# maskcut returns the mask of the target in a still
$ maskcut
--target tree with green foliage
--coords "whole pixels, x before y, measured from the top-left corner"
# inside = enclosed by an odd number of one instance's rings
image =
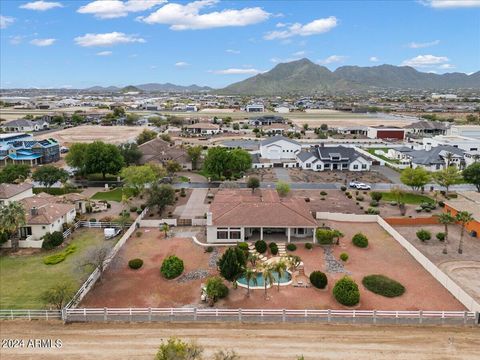
[[[137,144],[135,143],[124,143],[118,146],[121,154],[124,159],[126,165],[133,165],[138,164],[142,156],[142,152],[139,149]]]
[[[182,167],[177,161],[173,160],[168,160],[166,164],[165,163],[165,168],[170,176],[174,176],[174,174],[181,171],[182,169]]]
[[[348,306],[353,306],[358,304],[360,300],[360,293],[357,285],[353,279],[345,275],[344,277],[337,281],[333,289],[333,294],[336,300],[343,305]]]
[[[26,214],[25,209],[22,204],[16,201],[11,201],[8,205],[0,204],[0,241],[5,243],[13,235],[16,235],[18,229],[26,223]],[[18,236],[13,236],[12,239],[12,247],[17,250],[18,247]]]
[[[416,169],[411,168],[407,168],[402,171],[400,177],[401,182],[406,185],[411,187],[414,191],[418,191],[430,181],[430,175],[427,170],[421,167],[414,168]]]
[[[174,337],[162,342],[156,355],[154,360],[201,360],[202,358],[203,348],[197,344],[193,342],[188,343]]]
[[[450,166],[436,172],[432,176],[435,182],[441,186],[446,188],[446,193],[448,196],[449,188],[450,186],[455,184],[462,180],[462,173],[458,170],[456,166]]]
[[[183,260],[174,255],[171,255],[164,259],[162,263],[160,271],[163,276],[168,279],[172,279],[177,277],[181,275],[184,270],[184,264]]]
[[[447,246],[448,244],[448,226],[454,223],[455,223],[455,217],[454,217],[449,213],[441,213],[438,217],[438,221],[439,223],[444,225],[445,229],[445,234],[444,245],[443,254],[447,254],[448,252]]]
[[[214,276],[207,279],[206,284],[206,289],[205,289],[207,297],[208,297],[210,306],[213,306],[216,301],[227,296],[229,291],[227,286],[224,283],[222,278],[218,276]]]
[[[287,183],[282,181],[278,181],[275,185],[275,187],[278,193],[281,197],[284,197],[288,195],[291,189],[290,185]]]
[[[247,170],[251,167],[252,162],[250,154],[246,151],[242,149],[236,149],[232,150],[222,147],[213,147],[208,150],[204,163],[204,168],[206,172],[216,179],[226,178],[229,179],[234,175],[238,174]]]
[[[0,172],[0,183],[13,183],[21,181],[23,182],[29,176],[31,172],[31,168],[25,164],[7,164]]]
[[[69,176],[67,171],[56,167],[52,165],[45,165],[40,167],[34,172],[32,176],[33,180],[39,182],[48,188],[49,188],[57,182],[61,182],[63,183],[67,181]]]
[[[78,125],[84,122],[85,122],[85,117],[79,114],[75,113],[71,116],[71,121],[74,125]]]
[[[140,166],[129,166],[121,170],[120,175],[124,182],[124,189],[126,189],[135,197],[140,195],[144,190],[146,185],[155,183],[158,179],[156,174],[150,166],[146,165]]]
[[[152,208],[156,207],[159,213],[162,213],[166,206],[175,204],[175,192],[173,188],[169,185],[163,184],[165,185],[159,185],[155,183],[147,191],[147,206]]]
[[[400,210],[401,216],[405,215],[406,211],[405,202],[404,200],[405,196],[405,191],[400,188],[401,187],[395,186],[391,188],[390,192],[398,206]]]
[[[53,307],[54,309],[61,310],[72,299],[75,294],[75,290],[72,284],[64,281],[56,284],[52,287],[46,290],[40,295],[40,299],[43,301],[46,306]]]
[[[85,157],[86,164],[85,169],[87,174],[101,173],[104,180],[106,178],[106,174],[117,174],[122,168],[124,164],[124,160],[117,146],[112,144],[108,144],[98,141],[96,141],[88,145]]]
[[[456,221],[460,223],[461,227],[461,231],[458,250],[458,253],[461,254],[463,253],[463,244],[464,234],[466,227],[466,225],[470,222],[474,220],[472,214],[467,211],[461,211],[456,214]]]
[[[467,182],[474,185],[477,189],[478,192],[480,192],[480,162],[475,162],[467,167],[467,168],[463,170],[463,177],[465,180]]]
[[[256,189],[260,187],[260,181],[258,177],[256,177],[252,176],[254,177],[249,177],[247,183],[247,187],[252,189],[252,195]]]
[[[273,285],[275,280],[273,273],[274,271],[271,264],[264,264],[261,269],[261,272],[264,283],[264,291],[265,299],[267,296],[267,285]]]
[[[272,267],[273,271],[277,273],[277,291],[280,291],[280,281],[281,279],[285,274],[287,270],[287,265],[285,261],[284,260],[280,260],[276,262],[275,262]]]
[[[66,163],[73,168],[77,169],[78,173],[81,175],[86,175],[86,163],[87,165],[86,157],[87,151],[89,144],[85,143],[75,143],[70,146],[70,148],[65,158]]]
[[[125,109],[121,107],[117,106],[113,109],[113,116],[114,118],[118,118],[124,116],[125,114]]]
[[[235,284],[236,280],[241,276],[244,270],[246,263],[246,259],[244,251],[239,248],[238,246],[228,248],[219,260],[218,259],[217,266],[219,267],[220,273],[225,279]]]
[[[160,232],[161,230],[164,234],[165,238],[169,237],[168,236],[168,231],[170,230],[170,226],[166,223],[163,223],[160,227]]]
[[[187,153],[192,163],[192,169],[195,170],[196,170],[197,166],[201,156],[202,150],[203,149],[201,145],[196,145],[198,146],[189,146],[187,149]]]
[[[137,136],[136,141],[138,145],[140,145],[156,138],[158,134],[154,131],[146,129],[145,129]]]
[[[243,276],[244,276],[247,283],[247,297],[251,296],[250,295],[250,282],[253,282],[254,286],[256,286],[258,285],[257,278],[257,274],[256,270],[249,267],[245,267],[243,272]]]
[[[125,125],[135,125],[140,118],[141,117],[137,114],[132,113],[128,113],[125,118]]]

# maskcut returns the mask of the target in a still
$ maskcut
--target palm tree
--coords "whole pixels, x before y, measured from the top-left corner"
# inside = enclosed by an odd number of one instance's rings
[[[277,262],[272,266],[272,269],[276,272],[278,276],[277,283],[277,289],[279,292],[280,288],[280,282],[281,278],[285,273],[287,269],[287,265],[285,261],[281,260]]]
[[[247,267],[244,270],[244,276],[247,282],[247,295],[249,298],[250,294],[250,281],[252,281],[255,286],[258,284],[257,279],[257,273],[254,269]]]
[[[454,157],[453,153],[449,152],[447,152],[444,157],[444,158],[446,162],[446,166],[447,168],[450,167],[452,161]]]
[[[447,254],[448,250],[447,251],[448,239],[448,225],[452,224],[455,222],[455,218],[449,213],[443,213],[438,216],[438,219],[439,223],[444,225],[445,229],[445,234],[444,245],[443,254]]]
[[[249,253],[248,257],[248,261],[250,261],[251,265],[254,267],[256,267],[256,264],[259,258],[256,254],[250,253]]]
[[[164,232],[165,236],[165,238],[167,238],[169,229],[169,225],[167,223],[163,223],[160,228],[160,230]]]
[[[1,232],[5,232],[11,236],[12,240],[12,247],[15,251],[18,247],[18,236],[17,231],[19,227],[23,226],[26,222],[26,214],[23,205],[16,201],[12,201],[9,205],[0,205],[0,226]]]
[[[472,214],[466,211],[461,211],[456,214],[456,219],[461,225],[461,232],[458,250],[458,253],[461,254],[463,253],[463,240],[465,228],[466,224],[474,220]]]
[[[271,266],[269,265],[264,265],[262,269],[261,268],[262,275],[264,282],[265,297],[267,297],[267,284],[273,284],[275,279],[274,280],[273,270]]]

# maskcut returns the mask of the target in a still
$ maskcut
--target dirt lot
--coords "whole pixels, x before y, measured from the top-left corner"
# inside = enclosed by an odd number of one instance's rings
[[[106,273],[102,282],[91,291],[81,305],[87,307],[163,307],[206,306],[200,299],[200,286],[206,277],[217,273],[215,266],[215,255],[206,253],[203,248],[193,243],[191,239],[178,237],[165,239],[158,229],[144,229],[141,237],[133,236],[122,249],[116,262]],[[326,224],[338,229],[345,234],[340,246],[334,248],[333,255],[338,260],[340,252],[346,252],[351,256],[344,268],[356,281],[361,291],[361,301],[357,308],[362,309],[397,310],[464,310],[463,306],[435,280],[396,242],[376,224],[336,223],[325,221]],[[263,290],[254,290],[249,298],[245,288],[233,289],[229,284],[230,292],[227,298],[218,302],[216,306],[224,308],[251,308],[332,309],[343,308],[331,295],[332,284],[345,273],[327,273],[330,283],[328,291],[322,291],[312,288],[298,288],[291,286],[282,287],[278,292],[276,287],[268,290],[266,299]],[[408,289],[403,296],[391,299],[376,295],[364,289],[361,283],[363,276],[378,273],[389,276],[401,282]],[[162,279],[159,269],[164,258],[174,253],[184,260],[186,273],[205,271],[204,278],[182,282]],[[325,253],[323,247],[316,247],[312,250],[305,249],[303,244],[299,244],[295,253],[301,257],[305,265],[305,272],[308,276],[314,270],[326,271]],[[362,249],[354,247],[349,239],[360,230],[370,239],[369,249]],[[128,260],[138,257],[144,259],[144,266],[139,270],[135,271],[128,268]]]
[[[324,171],[320,172],[298,169],[288,169],[289,174],[293,182],[304,182],[327,183],[348,183],[353,180],[368,183],[391,183],[391,181],[383,175],[375,171],[363,172],[339,171]]]
[[[308,204],[312,212],[335,212],[359,214],[364,214],[364,210],[360,209],[360,207],[356,205],[354,199],[349,199],[345,194],[345,193],[339,190],[293,190],[292,195],[311,199]],[[322,193],[326,193],[326,195],[322,195]]]
[[[232,348],[242,360],[255,359],[278,359],[293,360],[303,354],[306,360],[321,359],[426,359],[476,359],[478,355],[477,350],[480,346],[480,337],[476,328],[389,326],[333,325],[301,324],[255,324],[217,323],[195,324],[188,323],[128,324],[76,324],[64,325],[59,322],[24,322],[4,321],[0,329],[1,337],[13,339],[62,339],[62,349],[0,349],[2,360],[19,359],[97,359],[101,360],[134,359],[153,359],[159,345],[163,339],[174,336],[190,341],[195,341],[204,348],[205,358],[209,359],[215,351]],[[300,334],[293,338],[290,334]]]
[[[251,169],[246,172],[246,177],[253,176],[257,177],[259,178],[261,182],[275,182],[278,180],[276,176],[275,172],[273,168],[264,168],[262,169]],[[242,179],[238,181],[244,181],[246,180]]]
[[[444,225],[424,225],[422,226],[395,226],[396,230],[402,234],[405,238],[433,262],[437,265],[466,291],[480,301],[480,240],[471,237],[465,232],[464,239],[463,254],[457,252],[460,236],[460,225],[449,225],[449,243],[447,244],[448,254],[443,254],[444,243],[437,240],[435,235],[440,232],[444,232]],[[416,236],[416,232],[421,229],[425,229],[430,231],[432,235],[432,239],[422,243]]]
[[[73,143],[85,142],[90,143],[94,141],[101,141],[113,144],[119,144],[127,142],[136,138],[144,129],[144,127],[137,126],[133,127],[125,126],[111,126],[107,127],[103,126],[87,125],[70,128],[49,133],[48,137],[54,138],[62,144],[67,146]]]

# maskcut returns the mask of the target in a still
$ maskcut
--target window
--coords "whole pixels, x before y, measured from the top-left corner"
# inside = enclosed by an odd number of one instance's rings
[[[239,230],[231,230],[230,233],[230,239],[235,240],[240,240],[241,238],[241,231]]]
[[[318,169],[321,169],[321,165],[319,164],[318,163],[316,168]]]
[[[217,231],[217,239],[228,239],[228,229],[224,228],[218,228]]]
[[[358,165],[353,165],[353,169],[358,169]]]
[[[366,164],[362,164],[362,169],[366,169],[367,167],[367,165]]]
[[[303,230],[305,230],[304,228],[299,228],[297,229],[297,233],[298,235],[302,235],[306,232]]]
[[[325,170],[326,169],[330,168],[330,164],[328,163],[327,162],[324,166]]]
[[[311,168],[311,163],[306,163],[306,167],[308,168]]]

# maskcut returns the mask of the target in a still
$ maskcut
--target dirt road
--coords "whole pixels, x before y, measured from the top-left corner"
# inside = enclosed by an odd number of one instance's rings
[[[478,359],[478,349],[480,349],[480,330],[476,328],[432,327],[405,327],[299,324],[257,324],[241,325],[233,323],[191,324],[170,324],[166,323],[146,324],[76,324],[64,325],[60,322],[49,322],[1,321],[0,326],[1,339],[61,339],[63,346],[59,349],[32,348],[12,349],[0,349],[1,360],[16,359],[153,359],[161,340],[173,336],[195,341],[205,348],[204,359],[210,359],[213,352],[222,349],[234,349],[241,359],[294,359],[303,354],[306,360],[317,359]]]

